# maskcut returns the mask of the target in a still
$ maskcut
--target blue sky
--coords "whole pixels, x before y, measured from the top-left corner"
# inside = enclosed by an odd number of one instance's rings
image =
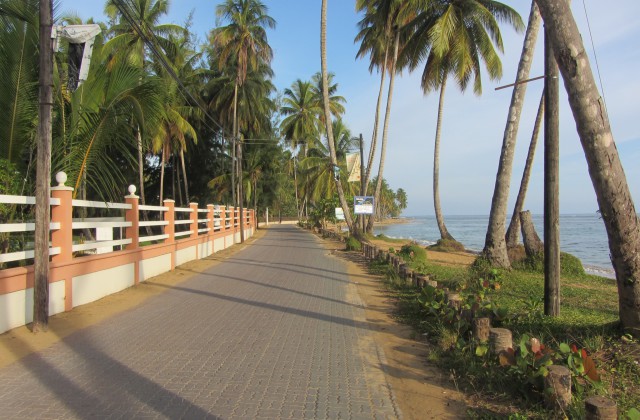
[[[442,209],[445,214],[489,214],[511,90],[494,91],[495,87],[513,82],[524,36],[504,27],[503,80],[494,82],[483,76],[483,94],[478,97],[470,91],[461,94],[451,82],[446,94],[442,136],[440,184]],[[640,204],[640,78],[640,49],[637,41],[640,37],[640,2],[636,0],[618,0],[614,7],[600,0],[573,0],[572,6],[595,73],[596,65],[585,15],[587,9],[600,71],[606,100],[615,139],[637,209]],[[438,98],[437,93],[423,94],[420,87],[420,70],[412,74],[405,73],[396,79],[384,176],[395,190],[402,186],[407,192],[410,203],[405,215],[433,215],[432,186],[432,160]],[[346,123],[354,135],[363,134],[366,150],[370,142],[380,76],[368,72],[368,60],[355,60],[357,47],[353,42],[360,17],[355,12],[354,0],[328,0],[328,67],[336,76],[340,94],[347,99]],[[308,79],[320,68],[319,38],[320,0],[263,0],[277,24],[276,30],[269,32],[269,41],[274,51],[275,86],[280,90],[290,86],[297,78]],[[562,213],[595,213],[597,205],[584,156],[566,97],[561,95],[561,137],[560,208]],[[542,87],[542,81],[529,83],[521,122],[514,165],[509,208],[513,207],[523,168]],[[172,0],[167,22],[184,23],[190,11],[194,11],[192,30],[203,40],[210,29],[215,26],[215,0]],[[535,213],[542,213],[543,195],[542,138],[540,140],[525,207]],[[103,0],[60,0],[60,12],[77,14],[84,19],[91,17],[102,20]],[[540,33],[531,77],[543,74],[542,37]],[[508,3],[518,11],[526,23],[530,7],[529,0],[514,0]]]

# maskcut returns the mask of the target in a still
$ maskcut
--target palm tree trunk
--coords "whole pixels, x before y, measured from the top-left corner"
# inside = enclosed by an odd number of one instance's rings
[[[379,117],[386,75],[386,67],[388,51],[388,48],[385,48],[384,63],[381,68],[380,84],[374,120],[374,125],[373,129],[372,140],[368,157],[367,165],[365,169],[365,175],[363,183],[364,187],[363,195],[366,195],[371,174],[371,169],[375,155],[377,145],[377,141],[379,121]]]
[[[442,239],[455,240],[448,231],[446,227],[442,213],[440,202],[439,185],[439,158],[441,134],[442,122],[442,117],[444,102],[444,97],[447,79],[445,77],[442,82],[440,92],[435,141],[434,150],[433,181],[434,207],[436,220],[440,233]]]
[[[183,175],[183,179],[185,195],[187,204],[191,203],[190,202],[189,194],[188,189],[188,184],[186,170],[184,158],[184,152],[181,148],[180,153],[180,158],[182,171]]]
[[[243,244],[245,240],[244,229],[244,194],[242,162],[242,142],[238,140],[237,145],[237,156],[238,160],[237,164],[238,170],[238,195],[239,205],[240,231],[240,240]]]
[[[140,194],[140,201],[142,205],[145,205],[145,200],[144,177],[144,160],[142,140],[141,132],[138,127],[137,134],[137,140],[138,162]]]
[[[532,136],[528,152],[521,182],[513,213],[506,235],[506,240],[507,248],[511,248],[517,246],[521,224],[520,213],[522,212],[527,191],[538,139],[544,113],[544,92],[539,105]]]
[[[607,233],[612,263],[615,271],[618,288],[620,320],[623,328],[640,337],[640,253],[640,224],[619,157],[604,104],[595,82],[581,36],[566,0],[537,0],[548,35],[551,39],[560,71],[563,77],[570,104],[587,161],[589,171]]]
[[[536,41],[541,19],[534,0],[531,6],[530,15],[517,73],[516,82],[512,94],[508,117],[504,133],[502,148],[495,185],[487,232],[483,251],[483,255],[492,265],[500,267],[510,267],[510,263],[505,240],[505,224],[507,213],[507,207],[518,128],[523,107],[527,84],[519,82],[528,78],[535,49]]]
[[[321,63],[322,89],[324,110],[327,138],[330,151],[331,165],[337,165],[337,160],[332,125],[331,113],[329,105],[328,84],[326,49],[326,19],[327,0],[322,0],[321,11]],[[341,182],[334,178],[341,205],[344,211],[345,220],[352,235],[357,237],[360,236],[359,230],[353,221],[349,207],[346,201]]]
[[[390,80],[388,90],[387,99],[383,129],[379,166],[376,187],[374,195],[374,206],[378,206],[383,179],[383,173],[385,161],[388,134],[388,130],[395,78],[397,60],[398,56],[399,42],[399,32],[396,31],[394,42],[394,50],[392,63],[390,71]],[[369,218],[366,231],[368,233],[372,233],[374,224],[375,211]]]
[[[162,205],[164,197],[163,194],[164,185],[165,167],[165,151],[164,146],[162,150],[161,161],[161,173],[160,182],[159,201],[159,205]]]
[[[178,169],[177,168],[177,164],[175,154],[173,157],[173,172],[175,175],[177,188],[178,190],[178,199],[177,201],[181,207],[184,205],[182,197],[183,197],[181,184],[180,173]]]
[[[232,154],[231,177],[232,204],[237,208],[236,191],[236,158],[237,128],[237,98],[238,84],[236,79],[234,87],[233,111],[232,146]]]

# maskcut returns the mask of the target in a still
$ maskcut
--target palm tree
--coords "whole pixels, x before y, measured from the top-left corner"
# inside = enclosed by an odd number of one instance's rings
[[[416,10],[416,5],[414,1],[401,2],[394,0],[359,0],[356,4],[357,10],[365,10],[365,18],[360,23],[362,39],[361,51],[370,51],[372,66],[388,67],[390,76],[382,135],[380,156],[377,179],[374,195],[374,203],[378,204],[382,188],[383,174],[385,162],[388,131],[395,79],[398,68],[399,56],[404,48],[408,33],[406,25],[413,20]],[[369,169],[373,158],[377,135],[377,121],[379,112],[377,108],[374,130],[374,138],[368,164]],[[372,231],[375,218],[372,213],[366,227],[367,233]],[[370,168],[364,178],[367,179],[371,175]],[[384,73],[381,77],[381,91],[384,81]],[[380,102],[379,95],[378,106]]]
[[[149,39],[156,43],[165,51],[169,51],[174,46],[165,36],[174,33],[184,32],[183,28],[177,25],[169,24],[159,24],[159,19],[168,13],[169,0],[131,0],[125,3],[118,0],[107,0],[105,7],[105,13],[117,23],[110,29],[114,36],[105,44],[105,52],[112,55],[111,63],[124,58],[132,65],[144,70],[146,65],[147,49],[145,45],[145,38]],[[141,203],[145,205],[144,164],[144,150],[143,137],[138,129],[137,137],[138,159],[138,167]],[[133,8],[128,6],[133,4]],[[138,27],[142,32],[138,32]]]
[[[54,142],[52,153],[52,167],[54,171],[63,170],[67,173],[69,182],[75,186],[74,197],[81,190],[80,186],[86,182],[89,189],[105,199],[119,200],[122,186],[126,181],[123,175],[123,165],[135,166],[135,157],[131,154],[130,144],[131,126],[138,126],[146,134],[145,128],[156,126],[162,116],[165,96],[161,94],[163,88],[158,77],[142,77],[142,70],[132,66],[125,60],[114,61],[110,66],[105,59],[100,37],[96,39],[92,60],[92,70],[87,81],[74,92],[56,96],[63,98],[57,102],[56,117],[53,122],[54,134],[62,140]],[[57,92],[66,87],[63,83],[58,83]]]
[[[332,113],[330,104],[329,87],[329,80],[327,67],[326,50],[326,25],[327,19],[326,15],[327,7],[327,0],[322,0],[321,7],[321,68],[323,105],[325,122],[327,139],[330,153],[330,160],[332,167],[337,167],[336,147],[334,141],[334,137],[332,129],[331,118]],[[351,233],[356,236],[360,235],[354,222],[351,215],[340,180],[333,178],[337,189],[341,207],[344,210],[345,220]]]
[[[330,152],[326,144],[319,139],[315,139],[313,143],[309,145],[308,155],[301,160],[300,167],[305,180],[303,187],[306,197],[311,201],[318,201],[324,198],[330,198],[335,196],[336,189],[333,181],[335,173],[330,162]],[[348,182],[348,173],[346,167],[346,154],[354,150],[358,147],[359,138],[352,136],[350,131],[341,119],[337,119],[332,122],[332,131],[336,140],[336,154],[338,165],[340,169],[340,182],[344,190],[350,195],[356,193],[356,185]]]
[[[0,3],[0,75],[0,98],[0,157],[17,165],[26,180],[29,175],[29,168],[23,165],[25,153],[32,157],[35,147],[35,131],[37,126],[38,102],[38,5],[36,0],[13,0]]]
[[[502,267],[511,267],[507,251],[507,245],[505,241],[505,224],[510,183],[518,129],[526,91],[527,83],[518,83],[528,78],[535,48],[536,40],[541,18],[536,4],[533,0],[516,78],[516,86],[514,86],[503,139],[503,143],[499,163],[484,249],[482,255],[494,265]]]
[[[284,89],[283,105],[280,110],[285,117],[280,124],[280,128],[284,138],[290,142],[292,149],[295,149],[298,145],[302,145],[306,150],[306,145],[318,136],[319,120],[319,116],[322,112],[321,103],[317,99],[314,91],[310,82],[297,79],[290,88]]]
[[[189,117],[202,117],[202,113],[198,107],[187,104],[185,98],[180,93],[178,84],[163,66],[154,60],[154,73],[161,75],[164,81],[166,97],[165,104],[165,114],[152,140],[153,152],[161,152],[161,164],[160,191],[159,197],[162,204],[163,198],[164,170],[166,161],[173,152],[177,150],[181,162],[186,202],[190,202],[187,176],[184,157],[184,153],[187,148],[187,137],[191,138],[193,142],[197,144],[197,135],[193,127],[188,120]],[[186,88],[197,86],[202,77],[202,72],[196,68],[196,64],[202,55],[191,50],[189,35],[185,31],[184,35],[177,37],[169,33],[168,39],[172,42],[173,46],[167,56],[167,62]]]
[[[502,77],[502,66],[496,50],[504,51],[498,21],[504,21],[519,29],[523,27],[521,19],[517,12],[512,8],[494,0],[463,0],[461,1],[445,1],[434,3],[420,13],[414,22],[416,35],[411,42],[412,57],[410,65],[414,69],[422,59],[426,57],[421,83],[425,93],[437,88],[440,92],[434,150],[433,191],[436,219],[442,239],[453,240],[445,225],[440,204],[439,183],[439,154],[446,83],[449,75],[453,75],[460,89],[465,90],[472,79],[474,92],[480,95],[482,90],[481,71],[481,62],[483,62],[490,78],[494,80]]]
[[[519,233],[521,228],[521,221],[520,214],[524,207],[524,201],[526,196],[538,138],[544,113],[544,92],[541,98],[536,117],[532,136],[519,189],[510,223],[505,235],[506,244],[508,249],[514,247],[518,244]]]
[[[241,167],[242,151],[237,116],[237,102],[238,88],[244,84],[249,69],[255,69],[262,63],[270,63],[273,53],[268,43],[265,27],[275,28],[275,21],[267,13],[267,7],[258,0],[228,0],[216,7],[216,18],[229,21],[229,25],[214,29],[211,33],[211,43],[219,48],[221,66],[228,65],[231,61],[236,67],[236,77],[234,83],[234,100],[233,137],[237,143],[238,174],[240,213],[240,218],[243,218],[242,201],[242,171]],[[241,242],[244,242],[244,230],[241,228]]]
[[[613,266],[616,273],[619,301],[619,314],[622,327],[636,336],[640,336],[640,256],[640,220],[636,212],[612,133],[607,113],[597,88],[580,33],[567,2],[563,0],[536,0],[545,24],[546,34],[550,39],[562,75],[572,111],[586,159],[602,217],[606,228]]]

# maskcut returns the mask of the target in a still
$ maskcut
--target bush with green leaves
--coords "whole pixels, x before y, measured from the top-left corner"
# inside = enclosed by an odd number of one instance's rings
[[[426,250],[422,246],[415,242],[413,242],[402,246],[398,254],[407,262],[424,262],[427,258]]]
[[[347,238],[346,243],[346,250],[349,251],[360,251],[362,250],[362,246],[361,242],[354,237],[352,236],[351,236]]]

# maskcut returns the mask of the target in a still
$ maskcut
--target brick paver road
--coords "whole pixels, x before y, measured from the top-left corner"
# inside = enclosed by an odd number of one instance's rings
[[[182,418],[187,419],[210,418],[331,418],[395,418],[400,416],[380,367],[383,362],[364,318],[364,311],[346,272],[346,264],[334,256],[312,235],[292,226],[276,226],[268,229],[266,235],[214,267],[146,301],[138,307],[78,332],[51,347],[0,370],[0,418],[84,418]]]

